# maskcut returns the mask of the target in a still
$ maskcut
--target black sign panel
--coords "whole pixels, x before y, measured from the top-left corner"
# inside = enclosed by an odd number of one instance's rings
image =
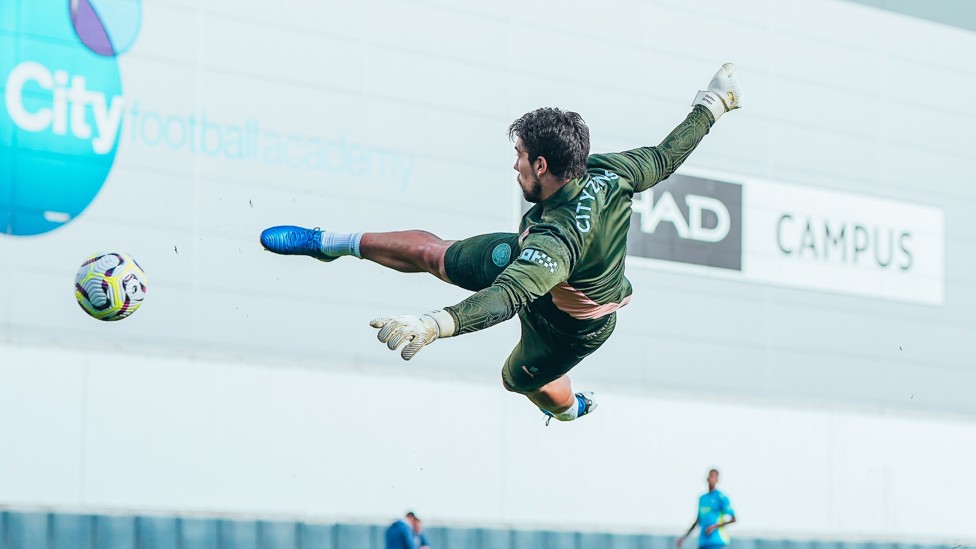
[[[675,174],[665,181],[634,197],[634,213],[628,238],[628,255],[715,267],[742,271],[742,185],[696,177]]]

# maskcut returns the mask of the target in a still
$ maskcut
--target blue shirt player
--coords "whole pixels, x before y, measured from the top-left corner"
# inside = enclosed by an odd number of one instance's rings
[[[681,547],[684,541],[697,525],[700,529],[699,540],[699,548],[721,548],[730,545],[730,539],[724,527],[736,521],[735,513],[730,504],[729,499],[725,494],[716,489],[719,473],[716,469],[710,469],[707,479],[709,491],[699,498],[698,514],[695,521],[684,535],[677,540],[677,547]]]
[[[415,535],[415,525],[420,519],[412,512],[408,512],[404,518],[393,523],[385,532],[385,549],[418,549],[418,539]]]

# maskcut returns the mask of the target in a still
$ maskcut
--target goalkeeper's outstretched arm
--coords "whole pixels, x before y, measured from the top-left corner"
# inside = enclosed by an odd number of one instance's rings
[[[706,135],[713,124],[726,112],[741,107],[742,92],[733,63],[725,63],[713,77],[707,89],[699,92],[695,99],[692,112],[656,147],[644,147],[611,155],[591,155],[588,166],[603,166],[627,176],[634,184],[634,192],[642,192],[670,176],[688,157]]]

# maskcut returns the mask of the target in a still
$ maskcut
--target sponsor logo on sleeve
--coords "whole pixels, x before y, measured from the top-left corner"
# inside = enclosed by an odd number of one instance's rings
[[[519,259],[535,263],[547,269],[553,274],[558,265],[557,262],[544,252],[531,248],[527,248],[520,254]]]

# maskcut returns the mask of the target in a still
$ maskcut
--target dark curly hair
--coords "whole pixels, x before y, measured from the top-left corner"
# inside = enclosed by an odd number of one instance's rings
[[[549,169],[559,179],[568,179],[580,177],[585,173],[590,146],[588,127],[578,113],[545,107],[527,113],[512,123],[509,128],[509,137],[514,141],[517,137],[522,139],[530,162],[541,156],[545,158]]]

